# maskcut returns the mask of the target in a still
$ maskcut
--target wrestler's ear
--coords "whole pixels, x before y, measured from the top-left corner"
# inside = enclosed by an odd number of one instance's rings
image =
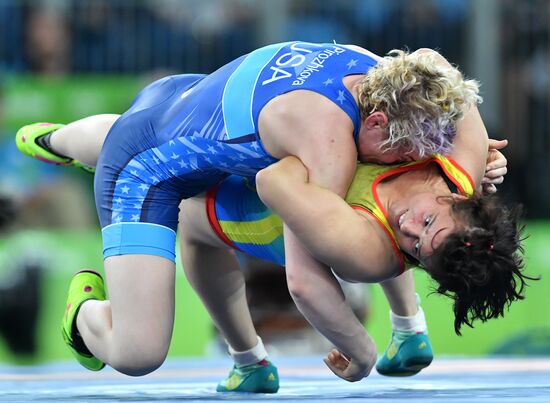
[[[367,116],[365,119],[365,126],[368,128],[382,128],[386,127],[388,123],[388,119],[385,113],[377,111],[375,111]]]

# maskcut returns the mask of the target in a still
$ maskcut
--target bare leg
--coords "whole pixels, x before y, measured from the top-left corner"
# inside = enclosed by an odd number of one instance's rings
[[[71,123],[52,133],[50,140],[50,144],[54,152],[77,160],[89,166],[95,167],[100,152],[107,134],[113,124],[121,116],[114,114],[104,114],[87,117]]]
[[[235,365],[230,371],[228,376],[217,385],[216,392],[276,393],[279,388],[277,368],[267,360],[267,353],[261,339],[257,336],[249,310],[246,295],[244,275],[240,268],[235,255],[216,236],[207,219],[204,197],[199,196],[180,203],[180,232],[182,261],[187,278],[203,302],[215,324],[225,338]]]
[[[235,255],[212,233],[207,220],[204,205],[204,199],[200,197],[185,200],[180,207],[180,231],[182,263],[188,280],[199,296],[216,325],[232,349],[236,351],[250,350],[258,344],[258,339],[247,304],[244,275],[240,268]]]
[[[400,316],[414,316],[418,311],[413,274],[410,270],[397,277],[380,283],[382,287],[390,305],[392,312]]]
[[[417,300],[412,272],[408,271],[396,278],[382,283],[383,288],[391,307],[390,318],[392,325],[392,336],[390,344],[385,352],[378,361],[376,367],[379,374],[390,376],[410,376],[417,373],[432,362],[433,354],[430,341],[427,336],[427,326],[424,313]]]
[[[174,318],[175,263],[161,257],[150,255],[123,255],[110,257],[105,260],[106,284],[108,288],[110,300],[106,301],[89,300],[83,303],[77,317],[77,327],[86,345],[93,355],[117,370],[128,375],[137,376],[147,374],[159,367],[166,358],[172,334]]]

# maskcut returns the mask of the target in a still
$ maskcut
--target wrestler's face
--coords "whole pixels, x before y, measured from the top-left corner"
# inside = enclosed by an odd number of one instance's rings
[[[439,197],[431,192],[420,193],[396,203],[388,213],[391,225],[395,232],[398,244],[402,250],[422,263],[426,261],[448,235],[454,231],[458,225],[451,213],[451,201],[446,198]],[[463,196],[454,195],[453,198],[463,198]]]
[[[366,118],[361,126],[358,138],[358,157],[361,162],[368,162],[382,164],[388,164],[400,162],[404,162],[421,159],[419,154],[415,152],[406,152],[400,149],[382,150],[380,144],[388,139],[387,123],[387,119],[383,113],[379,112],[375,112]]]

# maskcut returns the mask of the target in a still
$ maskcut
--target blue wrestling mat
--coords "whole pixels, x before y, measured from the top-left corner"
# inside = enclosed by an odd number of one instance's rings
[[[220,394],[215,392],[216,383],[226,375],[230,366],[230,360],[169,360],[162,368],[147,376],[138,378],[127,377],[107,368],[97,373],[87,371],[73,363],[53,364],[29,367],[0,366],[0,401],[17,402],[39,401],[46,402],[167,402],[182,401],[186,402],[205,401],[260,402],[273,401],[328,402],[338,401],[351,402],[377,401],[390,402],[499,402],[550,402],[550,358],[436,360],[432,365],[421,373],[411,378],[387,378],[374,373],[363,381],[355,383],[348,383],[337,378],[325,367],[320,358],[286,359],[279,358],[275,360],[279,368],[281,380],[281,390],[275,395],[239,394]]]

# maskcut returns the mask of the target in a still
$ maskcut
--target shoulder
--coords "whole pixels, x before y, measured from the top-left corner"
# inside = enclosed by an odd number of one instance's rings
[[[305,90],[297,90],[277,96],[267,104],[260,113],[259,119],[260,125],[267,123],[271,125],[284,126],[295,128],[305,129],[318,126],[327,127],[332,127],[336,130],[342,128],[347,131],[353,132],[353,125],[348,115],[333,102],[326,97],[316,92]]]
[[[362,47],[355,45],[341,45],[344,47],[351,50],[368,55],[370,57],[378,62],[380,62],[384,58]]]

